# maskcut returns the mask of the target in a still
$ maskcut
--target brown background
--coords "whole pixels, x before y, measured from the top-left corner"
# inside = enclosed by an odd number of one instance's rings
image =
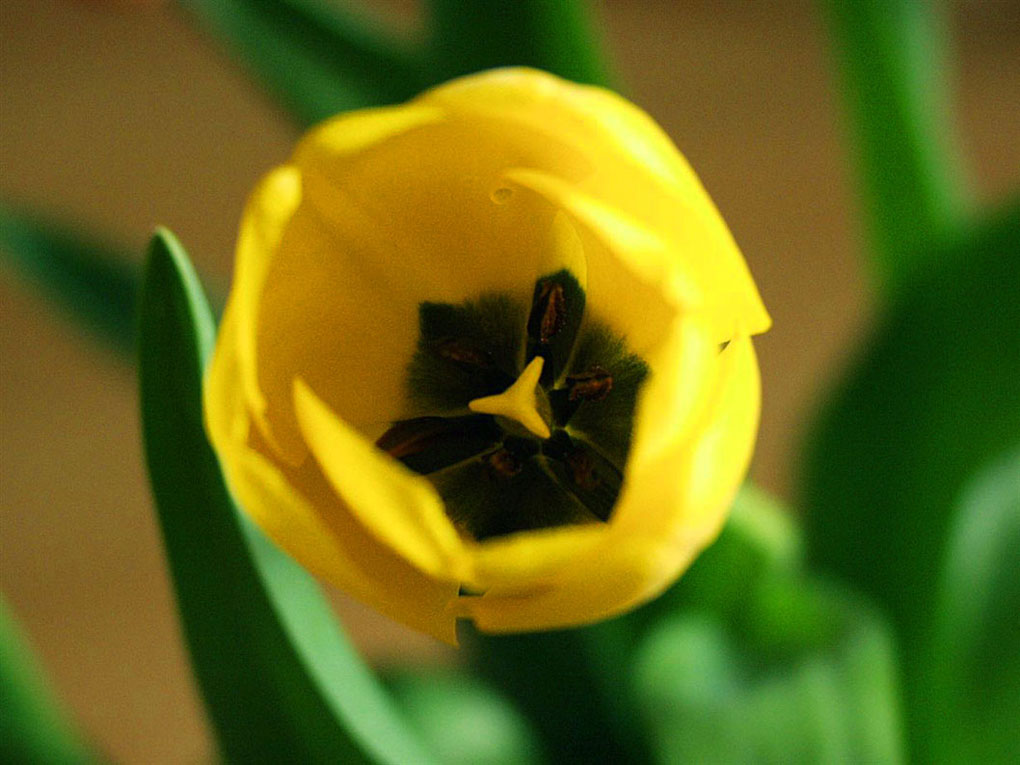
[[[104,353],[7,272],[0,275],[0,376],[0,588],[19,613],[60,692],[85,727],[117,761],[193,763],[211,758],[211,744],[182,648],[140,458],[134,376],[130,365]],[[628,92],[663,124],[698,170],[744,250],[776,325],[758,344],[766,392],[754,478],[782,496],[790,492],[795,447],[811,406],[869,320],[866,280],[856,256],[860,243],[829,67],[817,18],[808,2],[677,2],[673,0],[607,0],[602,5],[608,42]],[[261,173],[286,157],[297,132],[227,58],[172,10],[148,2],[135,12],[68,0],[4,0],[0,5],[0,194],[109,234],[140,253],[154,224],[166,224],[180,236],[207,277],[228,280],[233,238],[243,199]],[[958,60],[954,85],[964,152],[983,199],[997,198],[1020,182],[1020,10],[1013,0],[954,4],[952,18]],[[412,652],[448,656],[443,650],[338,597],[341,610],[359,644],[382,659]],[[415,22],[415,3],[390,0],[381,4],[409,26]]]

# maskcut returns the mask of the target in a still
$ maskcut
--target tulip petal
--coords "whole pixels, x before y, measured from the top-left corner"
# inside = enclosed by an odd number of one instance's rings
[[[715,373],[708,377],[712,398],[701,407],[699,418],[686,439],[676,441],[657,459],[632,463],[614,518],[614,531],[623,535],[633,533],[663,536],[683,535],[701,547],[716,533],[725,517],[725,512],[747,469],[757,429],[760,399],[760,380],[751,338],[743,337],[733,341],[718,356]]]
[[[330,187],[319,175],[304,178],[307,199],[293,214],[279,245],[279,256],[269,265],[258,307],[259,378],[267,403],[267,419],[281,441],[301,443],[289,393],[294,377],[303,377],[337,415],[374,441],[394,420],[439,413],[418,410],[408,388],[407,369],[418,344],[422,305],[433,302],[456,304],[487,294],[501,294],[523,306],[529,305],[539,269],[562,264],[583,275],[583,251],[571,224],[534,196],[522,194],[506,204],[495,205],[487,235],[506,249],[499,257],[433,257],[418,243],[404,238],[399,226],[387,227],[368,214],[346,189]],[[503,218],[504,208],[514,208]]]
[[[567,566],[600,542],[609,531],[605,524],[587,524],[544,529],[494,538],[472,547],[471,584],[473,589],[484,590],[495,585],[525,589],[533,588],[533,583],[548,578]]]
[[[546,252],[556,246],[553,228],[556,209],[534,195],[520,195],[506,184],[501,174],[507,166],[548,164],[550,146],[516,143],[498,129],[479,129],[446,113],[440,123],[424,120],[410,128],[394,132],[352,154],[346,150],[344,132],[352,127],[346,117],[327,123],[302,143],[294,159],[304,175],[306,196],[326,220],[344,230],[351,212],[374,228],[372,237],[383,244],[384,254],[401,272],[393,284],[417,288],[421,299],[455,303],[491,291],[508,292],[527,301]],[[576,149],[563,148],[552,155],[559,172],[574,175],[587,171],[590,162]],[[416,102],[405,108],[417,111],[425,107]]]
[[[375,145],[424,125],[438,123],[444,116],[444,111],[438,107],[419,103],[360,110],[339,115],[323,122],[308,132],[295,148],[294,163],[300,166],[314,166],[330,172],[330,163],[342,163]]]
[[[340,417],[372,436],[380,434],[391,420],[399,419],[405,406],[405,369],[415,349],[418,327],[418,304],[393,294],[388,285],[398,280],[384,270],[378,247],[352,219],[348,233],[325,224],[312,206],[303,203],[293,214],[280,243],[278,256],[270,265],[259,302],[258,341],[258,373],[268,404],[267,415],[276,433],[288,433],[288,440],[304,444],[293,408],[293,380],[299,377],[307,381]]]
[[[641,391],[634,419],[634,432],[629,465],[633,466],[652,459],[674,444],[688,440],[701,420],[701,414],[714,393],[714,373],[718,365],[719,347],[713,338],[710,323],[705,317],[692,317],[677,318],[665,342],[648,359],[652,372]]]
[[[687,312],[705,313],[716,326],[715,339],[720,342],[728,341],[738,332],[762,332],[771,324],[755,291],[751,294],[744,291],[744,280],[732,273],[720,272],[720,264],[744,270],[747,282],[750,278],[740,254],[715,210],[703,209],[707,196],[693,200],[694,207],[685,208],[678,200],[671,200],[670,218],[656,226],[627,214],[625,210],[545,171],[517,168],[506,172],[507,180],[532,190],[568,213],[603,245],[605,251],[620,260],[625,269],[644,284],[652,287],[675,306]],[[617,286],[615,293],[604,297],[598,304],[613,307],[616,314],[625,311],[635,303],[633,296],[639,292],[631,287],[629,300],[624,288]],[[593,275],[610,270],[609,264],[589,264]],[[664,202],[661,196],[655,202],[660,205]],[[593,285],[591,300],[596,302]],[[677,227],[676,220],[682,221],[683,227]]]
[[[458,585],[430,579],[370,536],[335,499],[325,481],[297,480],[250,445],[256,431],[252,431],[244,400],[235,395],[240,376],[236,316],[230,308],[221,323],[219,342],[208,375],[204,393],[206,424],[232,490],[247,513],[271,539],[315,575],[392,618],[450,644],[456,644],[455,617],[449,607],[456,599]]]
[[[686,567],[695,552],[692,548],[685,556],[655,540],[633,539],[621,548],[612,549],[600,544],[587,554],[575,557],[570,564],[569,576],[561,576],[528,590],[502,585],[493,588],[480,597],[460,597],[460,609],[484,632],[515,632],[576,626],[597,621],[621,612],[641,601],[658,585],[672,580],[679,568]]]
[[[261,181],[249,199],[243,217],[237,246],[234,282],[229,303],[239,325],[236,338],[241,381],[250,412],[263,435],[280,455],[292,462],[299,462],[305,450],[302,443],[286,431],[275,432],[267,416],[268,404],[260,383],[257,366],[257,327],[259,316],[259,302],[267,274],[287,225],[301,200],[301,177],[293,166],[284,166],[274,170]]]
[[[426,93],[419,101],[444,107],[477,130],[490,123],[497,123],[508,137],[516,129],[520,143],[561,143],[566,135],[571,148],[599,158],[596,171],[584,174],[562,172],[549,162],[516,166],[538,168],[579,192],[600,200],[607,207],[630,216],[649,231],[662,232],[671,243],[669,254],[673,266],[681,268],[698,286],[702,297],[715,299],[719,313],[751,335],[767,330],[770,320],[745,263],[726,226],[695,173],[665,133],[644,112],[616,94],[597,87],[580,87],[542,72],[515,67],[457,80]]]
[[[452,112],[468,113],[526,126],[532,131],[546,133],[559,142],[565,134],[580,142],[607,144],[613,148],[605,154],[628,157],[636,171],[652,173],[671,183],[690,182],[693,172],[684,160],[667,134],[644,112],[618,95],[603,88],[570,84],[545,72],[522,67],[510,67],[452,81],[425,93],[419,101],[441,105]]]
[[[284,474],[250,449],[231,455],[230,485],[250,516],[271,539],[315,575],[367,605],[402,623],[452,645],[456,645],[455,617],[450,607],[459,589],[457,585],[430,579],[372,539],[351,519],[339,516],[324,518],[320,504],[302,496]]]
[[[299,379],[295,385],[295,405],[302,432],[323,473],[341,500],[360,522],[383,543],[428,574],[442,580],[459,584],[464,577],[465,561],[463,543],[445,513],[443,503],[432,484],[385,454],[339,418]]]

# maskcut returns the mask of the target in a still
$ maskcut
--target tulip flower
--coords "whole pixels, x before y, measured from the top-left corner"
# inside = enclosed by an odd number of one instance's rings
[[[588,623],[622,612],[662,592],[718,533],[748,464],[757,427],[761,392],[751,337],[770,323],[740,251],[699,180],[665,133],[641,110],[606,89],[575,85],[536,70],[506,69],[469,76],[429,91],[405,105],[352,112],[324,122],[302,139],[289,163],[271,172],[255,190],[241,221],[234,282],[206,384],[206,425],[231,487],[242,507],[277,544],[319,577],[404,624],[454,644],[456,619],[469,619],[486,632],[527,631]]]

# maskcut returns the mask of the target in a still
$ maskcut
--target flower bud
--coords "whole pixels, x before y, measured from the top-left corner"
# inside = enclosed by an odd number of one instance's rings
[[[209,375],[205,400],[207,428],[237,500],[272,539],[318,576],[403,623],[453,643],[458,617],[494,632],[546,629],[592,622],[631,608],[661,592],[717,533],[749,462],[759,412],[759,376],[750,337],[770,324],[748,270],[722,219],[687,162],[648,116],[615,94],[526,69],[507,69],[456,79],[404,105],[343,114],[310,131],[289,163],[271,172],[253,193],[241,225],[234,282]]]

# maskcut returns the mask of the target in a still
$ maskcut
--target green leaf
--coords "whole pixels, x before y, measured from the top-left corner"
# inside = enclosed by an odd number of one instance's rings
[[[96,761],[94,755],[82,741],[55,697],[36,658],[5,601],[0,597],[0,711],[0,761],[10,763],[51,763],[55,764],[90,763]]]
[[[1020,609],[1020,447],[1000,458],[968,487],[952,526],[937,604],[934,644],[925,678],[931,680],[928,708],[931,714],[927,732],[933,742],[934,761],[947,763],[966,762],[1007,762],[1020,751]]]
[[[635,701],[648,728],[658,762],[737,763],[896,763],[902,761],[895,668],[889,635],[872,613],[842,592],[790,575],[769,575],[751,594],[747,618],[732,620],[707,610],[693,609],[657,624],[637,649],[632,683]]]
[[[950,112],[945,102],[944,29],[941,3],[934,0],[820,0],[828,22],[850,122],[868,228],[873,244],[874,266],[884,286],[894,289],[922,270],[940,254],[933,245],[962,221],[970,198],[951,137]]]
[[[184,251],[169,232],[159,231],[151,243],[142,299],[139,350],[142,418],[147,460],[180,613],[195,672],[224,755],[230,761],[419,763],[431,761],[391,706],[391,702],[338,629],[327,604],[310,576],[273,546],[235,508],[203,429],[201,394],[203,369],[214,340],[214,323],[197,278]]]
[[[66,227],[0,204],[0,254],[23,276],[61,303],[67,310],[117,350],[127,352],[133,349],[139,274],[128,256],[109,246],[77,233],[73,233]]]
[[[664,594],[635,613],[633,618],[646,625],[671,614],[694,608],[726,615],[742,610],[754,586],[764,575],[779,571],[795,571],[801,566],[802,540],[788,510],[764,492],[747,483],[738,493],[728,519],[717,540],[699,555],[689,570]]]
[[[747,485],[739,492],[729,519],[719,539],[698,557],[691,569],[666,594],[630,614],[592,627],[525,635],[499,636],[473,636],[464,643],[478,673],[492,680],[521,709],[549,747],[551,760],[616,763],[646,763],[651,756],[637,712],[629,694],[634,646],[648,630],[674,614],[696,608],[727,614],[741,612],[755,583],[767,573],[797,569],[801,542],[786,512],[762,492]]]
[[[352,8],[325,0],[178,0],[199,22],[227,44],[264,82],[278,99],[306,126],[344,110],[406,100],[423,88],[419,55],[410,44],[396,38],[382,22]]]
[[[408,719],[445,765],[528,765],[544,761],[541,744],[527,722],[507,699],[486,683],[459,670],[434,668],[421,672],[401,671],[389,679],[389,686]]]
[[[431,75],[436,82],[460,75],[491,68],[516,65],[539,68],[578,82],[605,85],[609,77],[588,3],[583,0],[428,0],[431,31],[429,50]]]
[[[932,257],[930,270],[913,281],[889,306],[845,380],[817,421],[806,451],[803,503],[809,559],[855,585],[887,611],[904,646],[916,647],[930,632],[938,575],[946,550],[951,512],[971,474],[1014,444],[1020,425],[1020,281],[1020,203]],[[919,678],[926,672],[922,650],[905,651],[908,677]],[[928,701],[917,682],[908,684],[908,711],[915,717]],[[914,745],[925,747],[925,738],[914,725]]]
[[[656,759],[662,762],[734,763],[899,762],[902,747],[896,669],[887,628],[869,608],[846,590],[829,587],[805,576],[801,567],[801,539],[788,511],[761,491],[747,485],[739,493],[729,519],[718,540],[699,556],[691,568],[665,595],[627,618],[641,622],[631,684],[634,702],[655,745]]]
[[[490,682],[509,698],[540,736],[551,762],[614,763],[648,763],[647,743],[642,738],[638,720],[626,696],[619,691],[626,683],[631,648],[632,630],[628,622],[618,619],[587,628],[509,635],[482,635],[465,629],[462,642],[476,673]]]

